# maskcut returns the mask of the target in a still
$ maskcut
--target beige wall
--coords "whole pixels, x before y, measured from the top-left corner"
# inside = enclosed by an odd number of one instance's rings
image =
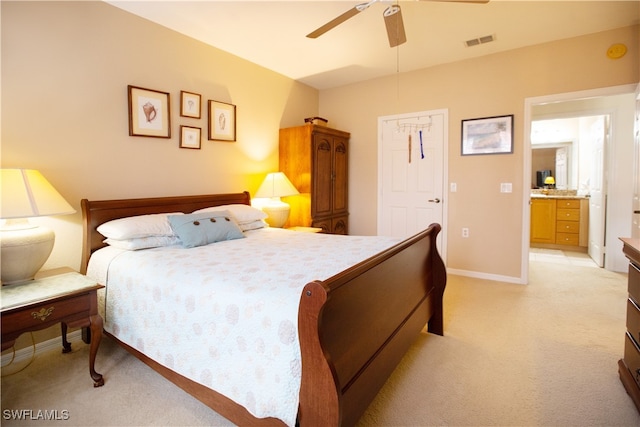
[[[278,128],[303,124],[303,118],[318,115],[318,91],[278,74],[120,10],[102,2],[3,2],[1,6],[2,34],[2,167],[22,167],[39,169],[78,211],[75,215],[35,220],[53,227],[57,237],[54,252],[45,267],[69,266],[79,268],[82,229],[79,207],[81,198],[104,199],[244,191],[255,192],[265,174],[278,168]],[[171,139],[129,137],[128,132],[127,84],[171,93]],[[237,143],[207,141],[206,102],[209,98],[237,105]],[[179,117],[179,94],[181,90],[200,93],[203,100],[203,119]],[[179,149],[179,125],[202,127],[202,150]]]
[[[639,81],[639,29],[635,26],[515,50],[333,89],[320,92],[320,115],[327,118],[334,126],[351,132],[350,159],[350,232],[356,234],[375,234],[377,223],[377,187],[370,184],[377,182],[377,118],[381,116],[429,110],[448,109],[449,116],[448,167],[448,182],[457,182],[457,192],[443,194],[448,200],[447,234],[448,238],[447,262],[449,268],[507,278],[520,278],[522,265],[522,245],[523,223],[523,191],[529,191],[529,182],[523,182],[524,98],[635,83]],[[515,153],[507,155],[461,157],[460,152],[461,119],[515,114]],[[617,60],[608,59],[605,54],[610,44],[624,42],[629,48],[626,56]],[[499,189],[502,182],[513,182],[513,194],[500,194]],[[462,239],[460,229],[469,226],[470,238]],[[400,46],[400,68],[402,68],[402,50]]]
[[[300,124],[304,117],[320,115],[329,119],[332,126],[351,132],[350,195],[350,230],[355,234],[376,234],[377,178],[377,117],[385,115],[444,108],[449,110],[448,181],[457,183],[458,193],[446,193],[448,205],[448,264],[450,268],[516,278],[521,272],[522,197],[529,184],[523,182],[523,116],[524,98],[639,82],[638,26],[620,29],[430,68],[320,92],[101,2],[1,2],[2,35],[2,166],[39,168],[78,211],[80,198],[136,197],[255,190],[263,174],[277,168],[277,128]],[[172,93],[172,139],[128,137],[127,88],[131,84]],[[515,151],[510,155],[460,157],[460,120],[505,114],[515,114]],[[180,89],[201,93],[204,100],[213,99],[238,105],[237,143],[206,141],[206,119],[179,118],[178,97]],[[79,266],[81,238],[80,212],[71,216],[38,220],[55,228],[58,242],[46,267]],[[202,150],[178,149],[179,124],[203,127]],[[626,43],[630,52],[620,60],[606,59],[605,50],[616,41]],[[499,194],[500,182],[513,182],[513,194]],[[471,238],[462,240],[459,231],[462,226],[471,228]]]

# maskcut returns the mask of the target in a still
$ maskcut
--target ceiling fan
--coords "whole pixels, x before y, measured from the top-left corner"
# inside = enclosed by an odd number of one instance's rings
[[[394,4],[387,7],[383,13],[386,28],[389,41],[390,47],[394,47],[406,42],[406,36],[400,8],[399,4]],[[368,8],[373,4],[381,0],[371,0],[367,2],[359,4],[308,34],[306,37],[311,38],[316,38],[320,36]],[[449,2],[472,3],[477,3],[481,4],[490,2],[488,0],[428,0],[426,1]]]

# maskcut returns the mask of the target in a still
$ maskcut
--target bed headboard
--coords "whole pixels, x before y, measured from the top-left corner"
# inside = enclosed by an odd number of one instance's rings
[[[236,193],[205,195],[166,197],[129,199],[94,201],[82,199],[81,204],[83,223],[83,244],[81,266],[81,273],[86,273],[87,265],[90,257],[93,252],[105,246],[103,242],[104,236],[97,232],[97,227],[110,220],[132,216],[157,213],[178,212],[190,213],[197,209],[230,204],[245,204],[250,205],[250,194],[246,192]]]

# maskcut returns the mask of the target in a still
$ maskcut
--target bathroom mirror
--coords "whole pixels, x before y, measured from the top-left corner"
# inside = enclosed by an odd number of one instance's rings
[[[537,188],[537,171],[551,170],[556,183],[555,188],[559,190],[577,190],[577,195],[589,195],[592,183],[601,183],[603,152],[603,147],[608,126],[608,117],[601,115],[564,118],[544,119],[539,119],[531,121],[531,141],[532,157],[531,188]]]

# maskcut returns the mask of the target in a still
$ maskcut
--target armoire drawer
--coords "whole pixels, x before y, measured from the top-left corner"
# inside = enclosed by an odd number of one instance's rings
[[[624,361],[637,385],[640,387],[640,348],[638,348],[638,345],[627,332],[626,336],[624,354]]]

